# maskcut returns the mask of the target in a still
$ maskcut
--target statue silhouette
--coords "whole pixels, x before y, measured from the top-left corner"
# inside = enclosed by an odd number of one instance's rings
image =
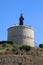
[[[23,25],[23,21],[24,19],[22,13],[19,19],[20,23],[19,21],[19,25]]]

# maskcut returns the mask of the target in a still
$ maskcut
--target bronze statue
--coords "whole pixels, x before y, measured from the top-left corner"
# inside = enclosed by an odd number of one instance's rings
[[[23,25],[23,21],[24,19],[22,13],[19,19],[20,23],[19,21],[19,25]]]

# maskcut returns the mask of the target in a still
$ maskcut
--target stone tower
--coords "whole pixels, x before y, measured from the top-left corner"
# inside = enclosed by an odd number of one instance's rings
[[[15,25],[9,28],[8,29],[8,41],[12,41],[12,42],[17,44],[18,45],[28,45],[34,47],[34,29],[32,27],[23,25],[23,21],[24,19],[22,14],[19,19],[19,25]]]

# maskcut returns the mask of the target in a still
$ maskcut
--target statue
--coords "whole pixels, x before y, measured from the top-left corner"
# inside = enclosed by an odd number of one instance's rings
[[[20,23],[19,21],[19,25],[23,25],[23,21],[24,19],[22,13],[19,19]]]

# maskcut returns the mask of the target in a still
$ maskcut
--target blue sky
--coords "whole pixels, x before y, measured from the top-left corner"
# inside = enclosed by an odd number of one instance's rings
[[[5,40],[7,40],[7,36],[8,32],[7,29],[13,25],[16,24],[17,24],[18,26],[19,22],[20,13],[23,13],[24,19],[24,25],[31,25],[34,29],[34,33],[36,45],[40,45],[38,44],[43,43],[43,0],[0,0],[0,41]]]

